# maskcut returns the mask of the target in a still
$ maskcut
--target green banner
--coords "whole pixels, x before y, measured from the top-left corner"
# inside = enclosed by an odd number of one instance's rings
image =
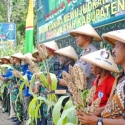
[[[119,21],[121,21],[125,19],[125,0],[47,0],[43,2],[41,1],[43,0],[38,0],[42,2],[41,3],[40,5],[38,1],[38,13],[38,36],[39,42],[43,42],[55,39],[58,39],[68,35],[69,31],[76,28],[81,26],[87,23],[90,23],[94,28],[98,27],[112,23]],[[40,17],[40,12],[42,12],[42,14]],[[105,30],[103,33],[106,32]]]

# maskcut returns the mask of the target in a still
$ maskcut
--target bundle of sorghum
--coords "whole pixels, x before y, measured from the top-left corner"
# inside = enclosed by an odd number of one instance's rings
[[[68,89],[70,92],[72,96],[73,100],[73,102],[76,106],[77,110],[81,110],[87,113],[87,114],[91,114],[95,112],[95,110],[99,107],[101,98],[100,100],[99,98],[93,102],[94,94],[95,96],[96,87],[94,86],[90,89],[85,100],[84,98],[83,100],[82,96],[82,92],[86,90],[87,88],[87,82],[86,77],[84,72],[81,68],[76,65],[72,66],[74,67],[70,66],[69,67],[69,73],[65,72],[63,72],[63,78],[66,82]]]
[[[12,73],[15,77],[20,78],[22,77],[22,73],[16,70],[13,70]]]
[[[44,45],[45,44],[40,44],[42,45],[37,45],[38,51],[38,52],[40,56],[43,60],[46,60],[48,55],[46,48]]]

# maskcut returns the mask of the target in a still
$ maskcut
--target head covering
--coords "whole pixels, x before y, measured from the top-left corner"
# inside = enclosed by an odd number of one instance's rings
[[[16,53],[13,55],[11,55],[11,57],[21,59],[23,58],[23,54],[21,53]]]
[[[63,55],[72,59],[77,60],[78,58],[78,56],[75,51],[73,47],[69,46],[68,47],[62,48],[54,52],[57,54],[62,55]]]
[[[76,29],[71,31],[70,34],[71,36],[76,37],[77,34],[81,34],[93,37],[93,40],[96,41],[101,41],[102,40],[100,36],[98,34],[90,24],[86,24]]]
[[[35,50],[32,54],[32,57],[37,58],[36,56],[39,54],[38,51],[39,50]]]
[[[0,63],[4,63],[3,62],[0,58]]]
[[[44,43],[44,44],[46,47],[47,48],[52,50],[55,51],[59,49],[57,43],[55,41],[52,41],[48,42]]]
[[[30,52],[25,54],[24,54],[22,59],[25,59],[27,57],[33,61],[37,61],[36,60],[32,55]]]
[[[10,63],[10,57],[9,56],[5,56],[1,58],[2,63],[5,59],[9,61]]]
[[[101,49],[101,50],[96,51],[81,57],[82,60],[83,58],[83,60],[95,65],[100,67],[106,70],[114,72],[119,72],[117,65],[115,64],[111,54],[110,51],[109,51],[105,49]]]
[[[125,43],[125,29],[121,29],[123,30],[118,30],[106,33],[102,35],[102,38],[106,41],[113,46],[114,46],[116,41],[119,41]]]

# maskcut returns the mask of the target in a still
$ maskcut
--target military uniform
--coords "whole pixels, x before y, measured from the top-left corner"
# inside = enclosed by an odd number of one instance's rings
[[[83,69],[85,73],[87,78],[89,78],[88,81],[87,88],[91,88],[92,84],[93,80],[94,82],[95,77],[91,72],[91,64],[87,62],[82,60],[80,57],[88,54],[97,50],[95,46],[92,44],[91,44],[87,46],[82,52],[79,57],[78,61],[76,62],[76,66],[77,65]]]
[[[57,75],[58,71],[61,70],[61,67],[58,59],[55,55],[54,57],[47,59],[48,66],[49,68],[49,72],[54,74]],[[52,125],[53,124],[52,121],[52,116],[50,112],[51,112],[51,110],[48,114],[47,111],[47,105],[45,104],[43,104],[41,108],[41,112],[43,113],[40,113],[44,115],[42,118],[43,121],[42,121],[41,125],[47,125],[45,124],[49,125]],[[46,88],[45,90],[45,88],[41,86],[40,93],[41,96],[47,98]],[[44,70],[45,72],[44,68],[42,68],[42,72]]]
[[[12,77],[12,69],[10,68],[8,69],[7,67],[5,71],[6,73],[3,75],[2,76],[4,79],[4,84],[2,86],[3,90],[4,89],[3,93],[2,97],[3,95],[2,99],[3,97],[3,102],[4,112],[10,112],[10,94],[8,94],[8,85],[9,87],[8,79],[11,75]]]
[[[120,73],[119,76],[114,84],[114,86],[112,90],[112,92],[108,101],[103,112],[102,113],[102,117],[105,118],[120,119],[124,118],[125,120],[125,73],[124,71]]]
[[[18,83],[19,85],[18,81],[19,83],[19,78],[17,78],[13,76],[10,78],[12,81],[11,85],[10,83],[11,93],[11,98],[12,102],[16,115],[20,117],[21,121],[22,119],[23,113],[23,109],[22,104],[18,95],[18,98],[17,96],[19,92],[19,89],[18,88],[14,88],[14,86]],[[14,69],[20,71],[22,71],[22,69],[21,65],[16,65],[18,66],[14,66]]]

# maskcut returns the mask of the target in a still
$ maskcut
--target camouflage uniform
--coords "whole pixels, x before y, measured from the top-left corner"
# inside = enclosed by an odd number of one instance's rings
[[[17,116],[22,117],[23,115],[23,109],[21,101],[19,96],[17,96],[19,92],[19,89],[18,88],[14,88],[14,87],[17,83],[20,84],[17,82],[21,82],[18,80],[20,79],[13,76],[11,77],[12,83],[10,84],[11,94],[11,98],[14,109],[17,115]],[[14,69],[19,71],[23,70],[22,69],[21,65],[16,65],[18,66],[14,66]]]
[[[47,59],[48,66],[49,68],[49,72],[54,74],[57,75],[58,71],[61,70],[61,67],[58,59],[55,55],[54,57]],[[47,111],[47,105],[45,104],[42,105],[43,110],[43,114],[47,121],[47,125],[52,125],[53,124],[52,121],[52,117],[51,110],[48,114]],[[46,89],[43,87],[41,87],[40,94],[42,97],[46,97],[47,99]]]
[[[85,73],[87,78],[89,78],[88,81],[87,88],[91,88],[92,84],[93,80],[94,82],[95,77],[91,72],[91,64],[85,61],[84,61],[80,58],[79,58],[76,63],[76,65],[77,65],[83,69]],[[84,49],[80,55],[80,57],[95,51],[97,50],[93,44],[88,45],[85,49]]]

